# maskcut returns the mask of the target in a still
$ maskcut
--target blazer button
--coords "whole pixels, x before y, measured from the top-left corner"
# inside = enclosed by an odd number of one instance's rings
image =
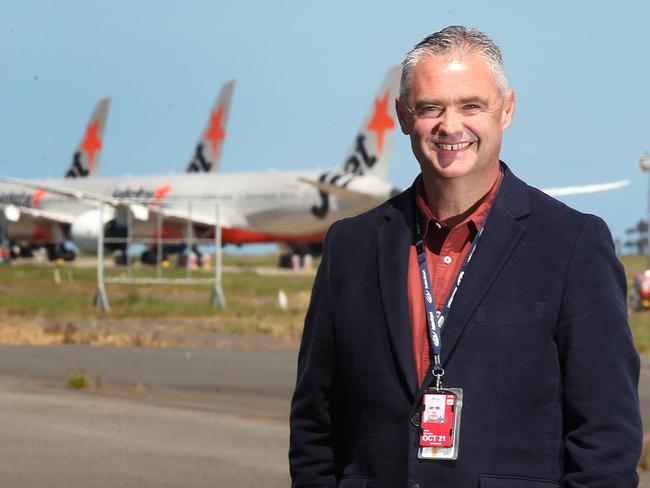
[[[411,417],[410,421],[412,424],[413,425],[417,427],[420,427],[421,423],[421,413],[416,413]],[[412,488],[415,488],[416,484],[415,486],[414,484]]]

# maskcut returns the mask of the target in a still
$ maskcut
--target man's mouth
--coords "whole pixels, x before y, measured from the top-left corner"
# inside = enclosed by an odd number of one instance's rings
[[[434,143],[436,147],[446,151],[459,151],[464,149],[468,147],[473,143],[471,142],[462,142],[464,143],[450,144],[438,143]]]

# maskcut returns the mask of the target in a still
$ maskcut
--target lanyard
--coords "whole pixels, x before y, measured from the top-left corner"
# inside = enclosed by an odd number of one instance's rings
[[[416,243],[417,257],[424,298],[424,302],[429,335],[429,341],[432,357],[432,373],[436,378],[436,388],[440,389],[442,384],[441,379],[444,374],[444,369],[441,364],[442,330],[448,316],[455,296],[460,286],[468,266],[473,256],[493,205],[492,202],[484,220],[474,239],[451,289],[440,311],[435,311],[435,303],[430,276],[426,260],[426,253],[420,220],[420,213],[416,207],[415,217]],[[500,190],[504,173],[500,173],[497,194]]]

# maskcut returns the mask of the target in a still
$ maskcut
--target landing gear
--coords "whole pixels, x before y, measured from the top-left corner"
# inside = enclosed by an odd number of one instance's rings
[[[47,252],[48,260],[51,261],[63,260],[64,261],[71,261],[75,259],[75,253],[67,248],[62,244],[48,244],[45,246]]]
[[[34,249],[30,246],[24,246],[17,244],[9,244],[7,248],[8,248],[9,252],[9,259],[14,260],[20,258],[34,258]]]
[[[285,243],[280,245],[280,253],[278,265],[280,268],[291,269],[298,269],[309,270],[312,268],[314,256],[320,256],[322,253],[322,242],[317,242],[315,243],[303,243],[299,244],[291,243]]]
[[[18,246],[18,256],[22,258],[33,258],[34,254],[33,255],[33,250],[31,247],[27,246]]]
[[[144,251],[141,255],[141,260],[142,264],[155,265],[157,264],[158,255],[156,250],[149,249]],[[167,252],[163,249],[161,256],[161,261],[163,262],[168,261],[168,256]]]
[[[187,247],[184,251],[178,253],[177,266],[180,267],[186,267],[188,259],[190,260],[190,264],[199,268],[202,268],[209,260],[209,256],[204,254],[199,250],[197,245],[193,245],[188,253]]]

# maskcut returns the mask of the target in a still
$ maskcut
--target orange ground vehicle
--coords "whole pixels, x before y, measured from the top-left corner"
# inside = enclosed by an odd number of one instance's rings
[[[650,269],[638,274],[634,277],[632,290],[630,290],[630,299],[632,308],[637,311],[650,309]]]

